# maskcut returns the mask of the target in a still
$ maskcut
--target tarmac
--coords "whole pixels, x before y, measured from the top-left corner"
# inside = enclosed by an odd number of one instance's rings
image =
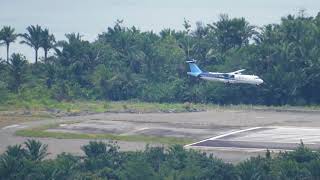
[[[247,129],[236,131],[230,133],[224,134],[197,142],[190,144],[186,145],[186,147],[198,147],[198,149],[202,147],[205,149],[210,148],[221,148],[233,150],[237,149],[256,150],[256,151],[269,149],[272,150],[294,150],[302,143],[306,146],[314,150],[320,149],[320,128],[302,127],[255,127]]]
[[[143,114],[133,113],[105,113],[66,117],[14,124],[0,128],[0,153],[4,152],[7,146],[22,143],[29,138],[16,136],[15,131],[27,128],[32,128],[50,124],[57,124],[59,126],[46,130],[56,132],[89,133],[103,133],[123,135],[143,135],[167,137],[180,137],[193,139],[194,143],[186,145],[185,148],[190,148],[210,153],[228,162],[236,163],[245,160],[251,156],[262,155],[269,149],[275,152],[295,149],[302,141],[304,145],[315,150],[320,149],[320,112],[297,111],[252,110],[218,109],[204,112],[178,113],[147,113]],[[78,155],[84,154],[79,147],[87,143],[91,140],[85,139],[70,139],[36,138],[48,145],[51,158],[60,153],[65,152],[72,153]],[[131,142],[119,141],[120,150],[125,151],[130,151],[143,150],[146,144],[145,142]],[[157,146],[164,146],[155,142],[150,145]],[[105,138],[99,140],[108,141]]]

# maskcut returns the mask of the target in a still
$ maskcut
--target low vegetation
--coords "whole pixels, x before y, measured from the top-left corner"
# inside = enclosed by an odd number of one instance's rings
[[[101,101],[85,100],[63,101],[57,101],[41,95],[35,95],[36,90],[32,95],[22,94],[26,96],[17,97],[17,95],[12,95],[10,100],[0,105],[0,128],[11,124],[15,124],[27,121],[40,120],[65,116],[72,116],[106,112],[123,113],[169,113],[194,112],[212,110],[216,111],[233,110],[247,110],[278,111],[313,112],[315,111],[320,112],[320,106],[273,106],[251,105],[218,105],[212,104],[188,103],[159,103],[141,102],[136,100],[126,101]]]
[[[184,145],[192,142],[194,140],[186,138],[166,137],[155,136],[139,135],[128,135],[106,134],[101,134],[79,133],[61,132],[47,131],[45,130],[51,129],[57,127],[57,125],[55,124],[51,124],[47,125],[30,129],[24,129],[16,131],[15,134],[19,136],[30,137],[41,137],[39,138],[48,137],[60,139],[105,139],[121,141],[145,142],[148,143],[171,144],[177,144]]]
[[[54,116],[60,113],[62,115],[76,115],[80,113],[91,113],[114,112],[140,113],[161,112],[193,112],[211,110],[265,110],[288,111],[320,111],[320,106],[316,105],[302,106],[292,106],[288,105],[280,106],[250,105],[243,104],[231,105],[233,104],[223,105],[207,103],[193,103],[189,102],[181,103],[172,103],[142,102],[138,100],[116,101],[88,100],[84,99],[80,100],[60,101],[51,98],[49,94],[43,89],[35,88],[37,89],[28,90],[21,92],[17,95],[15,94],[11,94],[9,99],[0,105],[0,114],[7,114],[2,112],[8,112],[7,115],[11,112],[19,112],[20,115],[27,115],[40,116],[38,117]]]
[[[0,111],[13,111],[18,110],[34,112],[39,111],[57,112],[74,113],[89,112],[93,113],[110,112],[126,112],[137,113],[160,112],[188,112],[203,111],[216,108],[216,105],[193,103],[152,103],[136,101],[133,100],[129,101],[100,101],[86,100],[64,101],[58,101],[51,99],[48,97],[40,97],[38,96],[28,99],[24,97],[13,97],[5,103],[0,105]]]
[[[185,150],[181,145],[172,145],[167,148],[161,147],[152,147],[146,146],[145,151],[131,152],[120,152],[116,143],[112,142],[107,143],[95,141],[81,147],[84,154],[83,156],[76,156],[71,154],[65,153],[60,154],[53,159],[46,159],[48,146],[36,140],[28,140],[23,144],[19,145],[9,146],[5,152],[0,155],[0,180],[27,179],[36,179],[40,180],[53,179],[137,179],[217,179],[221,180],[276,179],[320,179],[320,153],[317,151],[312,151],[301,144],[296,150],[289,152],[284,152],[271,156],[269,151],[263,156],[253,157],[237,164],[230,164],[225,162],[210,155],[192,150]]]

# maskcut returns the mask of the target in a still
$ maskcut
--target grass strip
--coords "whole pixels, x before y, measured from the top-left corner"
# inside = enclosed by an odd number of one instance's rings
[[[31,129],[24,129],[16,131],[15,135],[26,137],[52,138],[61,139],[106,139],[120,141],[141,142],[151,143],[170,144],[168,145],[175,144],[179,144],[184,145],[193,142],[193,141],[194,140],[185,138],[167,137],[150,136],[140,135],[126,135],[104,134],[87,134],[79,133],[57,132],[52,132],[46,131],[46,129],[54,127],[54,125],[49,125],[49,126]]]
[[[38,99],[28,100],[12,99],[11,101],[4,103],[0,104],[0,111],[13,111],[22,110],[30,111],[33,115],[35,112],[42,111],[47,112],[55,114],[54,112],[70,113],[93,112],[91,113],[112,112],[128,112],[139,113],[162,112],[191,112],[195,111],[218,110],[264,110],[287,111],[320,111],[320,106],[275,106],[253,105],[246,105],[242,104],[236,105],[223,105],[213,104],[184,103],[160,103],[152,102],[154,103],[130,100],[126,101],[105,101],[79,100],[68,102],[64,101],[60,102],[53,100],[49,99],[43,100],[36,100]]]

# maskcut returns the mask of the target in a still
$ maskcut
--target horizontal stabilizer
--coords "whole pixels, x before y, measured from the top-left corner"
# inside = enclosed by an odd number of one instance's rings
[[[242,74],[240,73],[246,70],[244,69],[240,69],[242,70],[233,71],[235,72],[230,72],[230,74]]]
[[[196,60],[192,59],[188,60],[187,59],[186,63],[196,63]]]

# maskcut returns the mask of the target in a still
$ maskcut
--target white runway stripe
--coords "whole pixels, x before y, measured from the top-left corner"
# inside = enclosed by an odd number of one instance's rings
[[[210,140],[214,140],[224,137],[235,134],[244,132],[248,131],[257,130],[255,129],[260,129],[263,127],[252,127],[254,128],[250,128],[241,130],[235,131],[228,133],[217,136],[210,138],[200,141],[186,145],[183,147],[188,147],[196,144]]]
[[[18,124],[16,124],[12,125],[6,126],[2,128],[3,130],[13,128],[15,128],[19,126]]]

